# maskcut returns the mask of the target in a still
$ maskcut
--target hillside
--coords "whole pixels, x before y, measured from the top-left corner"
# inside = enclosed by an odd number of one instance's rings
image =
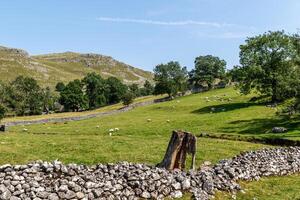
[[[20,75],[34,77],[41,85],[46,86],[54,87],[56,83],[60,81],[65,82],[72,80],[81,78],[90,72],[100,73],[105,78],[111,76],[115,76],[128,84],[133,83],[143,84],[145,80],[152,80],[152,73],[131,66],[116,60],[111,57],[98,54],[83,54],[71,52],[59,53],[34,56],[29,55],[25,50],[10,48],[0,46],[0,80],[7,82],[13,80]]]

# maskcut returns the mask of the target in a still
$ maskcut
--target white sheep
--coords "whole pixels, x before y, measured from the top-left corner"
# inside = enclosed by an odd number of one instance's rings
[[[147,119],[147,122],[151,122],[153,120],[151,119]]]
[[[114,130],[113,128],[111,129],[109,129],[109,131],[110,133],[115,131]]]
[[[96,128],[100,128],[99,124],[98,126],[97,124]]]
[[[114,131],[119,131],[119,128],[115,128]]]
[[[24,129],[23,127],[23,131],[26,132],[29,130],[25,128]]]

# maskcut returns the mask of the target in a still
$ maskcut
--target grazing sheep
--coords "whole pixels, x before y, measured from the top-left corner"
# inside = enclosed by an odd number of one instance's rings
[[[29,130],[25,128],[24,129],[23,127],[23,131],[26,132]]]
[[[168,123],[170,123],[170,120],[165,121]]]
[[[99,124],[98,126],[97,124],[96,128],[100,128]]]
[[[109,129],[110,134],[112,132],[114,132],[114,129]]]
[[[147,122],[151,122],[152,120],[151,119],[147,119]]]
[[[115,128],[114,131],[119,131],[119,128]]]

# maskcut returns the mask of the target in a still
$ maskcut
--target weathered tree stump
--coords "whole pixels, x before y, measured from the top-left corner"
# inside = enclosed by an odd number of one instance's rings
[[[169,170],[178,169],[182,170],[185,169],[186,163],[186,158],[187,154],[192,154],[192,158],[191,169],[195,169],[195,163],[196,145],[196,141],[197,141],[196,137],[192,134],[188,132],[180,131],[173,131],[172,135],[170,140],[164,157],[162,161],[156,166],[158,167],[165,168]]]

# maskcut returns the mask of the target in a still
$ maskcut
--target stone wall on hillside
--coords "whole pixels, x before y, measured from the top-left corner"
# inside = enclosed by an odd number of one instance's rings
[[[171,100],[168,98],[161,98],[163,99],[159,99],[142,102],[136,103],[129,105],[117,110],[108,111],[106,112],[102,112],[91,114],[79,116],[72,117],[56,118],[52,118],[36,120],[24,120],[20,121],[6,122],[5,125],[6,128],[13,126],[24,125],[38,124],[49,123],[60,123],[70,121],[76,121],[88,119],[98,117],[111,115],[120,113],[128,111],[138,107],[149,105],[166,101]]]

